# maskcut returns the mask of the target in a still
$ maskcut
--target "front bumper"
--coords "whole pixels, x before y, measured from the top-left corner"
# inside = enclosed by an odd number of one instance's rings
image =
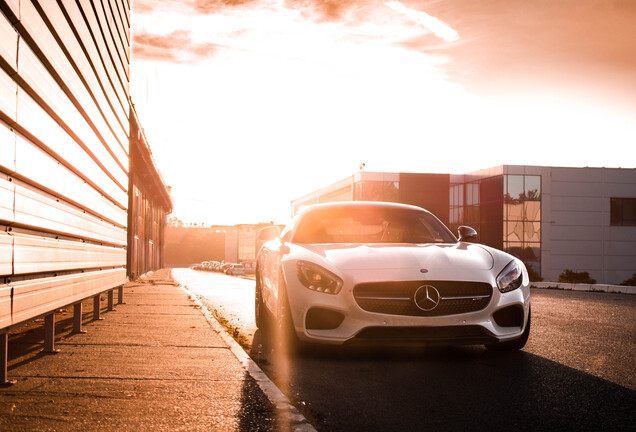
[[[425,279],[421,275],[408,269],[353,272],[343,278],[343,288],[337,296],[308,290],[296,278],[294,268],[285,268],[287,290],[294,329],[299,339],[307,342],[331,344],[354,343],[358,341],[415,341],[436,344],[477,344],[509,341],[520,338],[528,321],[530,298],[529,282],[526,277],[522,286],[514,291],[502,294],[496,287],[494,276],[491,271],[474,271],[468,276],[464,274],[462,279],[485,283],[492,287],[492,294],[484,307],[476,311],[428,316],[418,316],[390,313],[371,312],[362,308],[354,295],[356,285],[381,281],[401,281],[425,285],[433,281],[448,280],[448,274],[441,275],[434,272]],[[438,276],[447,276],[443,280]]]

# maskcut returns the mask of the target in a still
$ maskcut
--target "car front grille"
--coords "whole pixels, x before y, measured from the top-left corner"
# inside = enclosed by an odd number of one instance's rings
[[[403,281],[401,282],[379,282],[358,284],[354,288],[354,297],[358,305],[365,311],[385,314],[409,316],[441,316],[474,312],[485,308],[492,298],[493,288],[489,283],[458,281]],[[416,302],[416,292],[421,288],[419,296],[425,296],[425,286],[434,287],[434,291],[429,288],[430,296],[433,300],[426,303],[420,300],[420,307]]]

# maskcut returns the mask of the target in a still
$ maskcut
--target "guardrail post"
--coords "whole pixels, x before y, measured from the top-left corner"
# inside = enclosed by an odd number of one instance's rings
[[[82,302],[79,302],[74,305],[73,328],[73,333],[86,333],[86,331],[82,329],[82,311],[83,307],[82,306]]]
[[[56,353],[59,351],[55,349],[55,310],[53,312],[45,316],[45,327],[44,348],[44,352],[49,353]]]
[[[94,321],[103,319],[100,316],[100,311],[101,303],[100,294],[98,294],[93,297],[93,319]]]
[[[0,386],[9,386],[15,383],[15,381],[10,381],[6,378],[8,378],[7,366],[8,360],[8,331],[0,331]]]
[[[112,289],[108,291],[108,297],[107,295],[108,301],[108,311],[113,311],[114,309],[114,289]]]
[[[124,303],[123,298],[123,285],[118,288],[118,304],[122,304]]]

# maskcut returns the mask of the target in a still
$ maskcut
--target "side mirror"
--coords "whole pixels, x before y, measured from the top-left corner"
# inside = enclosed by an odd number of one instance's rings
[[[458,228],[459,240],[461,242],[473,242],[477,240],[477,231],[471,227],[467,226],[461,226]]]
[[[278,226],[270,226],[268,227],[263,228],[259,231],[258,238],[259,240],[264,242],[272,240],[280,236],[280,230]]]

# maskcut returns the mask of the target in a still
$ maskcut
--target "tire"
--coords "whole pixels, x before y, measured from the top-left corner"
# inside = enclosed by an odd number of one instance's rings
[[[269,322],[267,312],[262,296],[262,291],[259,271],[257,269],[256,273],[255,296],[255,322],[258,329],[264,329],[268,327]]]
[[[279,283],[279,299],[277,307],[276,322],[276,328],[274,329],[275,345],[275,349],[284,354],[294,354],[300,352],[301,344],[295,332],[291,315],[291,310],[287,294],[286,284],[283,277],[278,279],[283,281]]]
[[[485,346],[488,350],[495,351],[514,351],[521,350],[526,344],[528,340],[530,332],[531,324],[531,309],[529,309],[528,318],[527,324],[525,329],[521,336],[517,339],[510,341],[487,344]]]

